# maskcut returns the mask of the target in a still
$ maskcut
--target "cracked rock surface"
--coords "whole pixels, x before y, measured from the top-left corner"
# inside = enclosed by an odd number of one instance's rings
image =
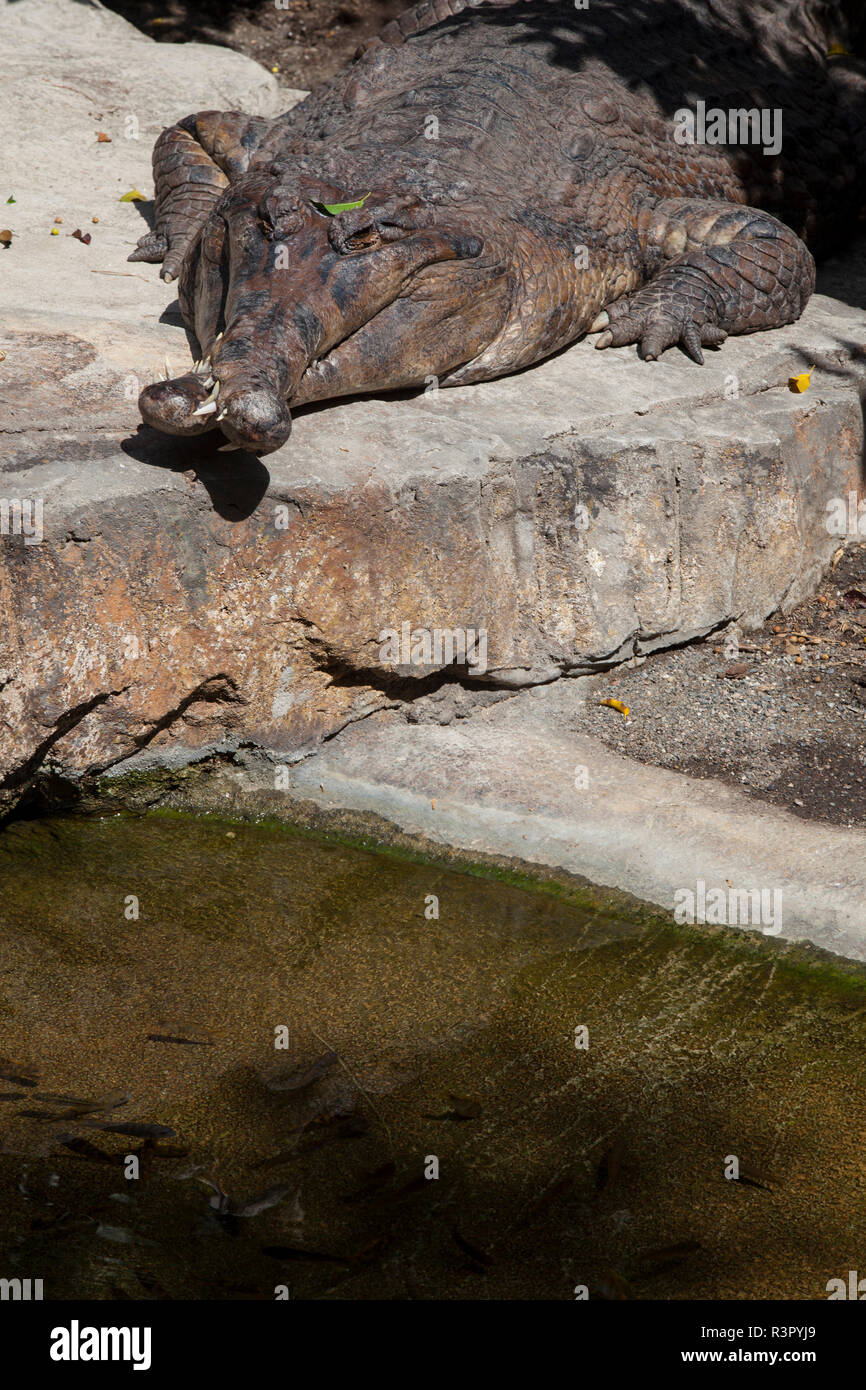
[[[152,267],[126,265],[147,206],[118,202],[134,186],[150,197],[149,154],[157,130],[191,109],[222,106],[268,113],[288,103],[268,74],[235,52],[202,46],[159,47],[98,6],[24,0],[0,9],[3,127],[20,133],[0,196],[14,240],[2,255],[6,304],[0,350],[0,496],[7,504],[0,544],[0,794],[8,807],[47,769],[74,779],[144,754],[170,764],[238,744],[259,745],[292,762],[370,713],[469,676],[482,696],[593,671],[738,623],[744,631],[809,596],[842,540],[827,528],[827,504],[859,488],[863,455],[864,303],[816,296],[800,323],[729,342],[700,369],[675,351],[649,365],[630,348],[597,354],[586,341],[519,377],[411,398],[355,400],[299,411],[290,444],[262,462],[219,454],[213,436],[183,444],[140,427],[134,399],[169,357],[176,369],[191,356],[171,292]],[[420,668],[382,660],[382,632],[483,629],[487,663],[473,672],[435,660]],[[835,264],[837,295],[856,277],[857,250]],[[807,392],[793,393],[787,380],[815,366]],[[66,234],[76,228],[93,233],[90,246]]]

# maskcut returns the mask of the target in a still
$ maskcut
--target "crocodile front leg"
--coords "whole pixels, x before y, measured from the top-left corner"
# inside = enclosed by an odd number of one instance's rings
[[[781,326],[799,318],[815,287],[815,261],[803,242],[787,226],[765,213],[749,207],[717,200],[667,199],[640,214],[639,225],[651,278],[641,289],[614,302],[595,321],[591,331],[603,329],[596,348],[639,343],[642,358],[652,360],[677,343],[698,363],[703,363],[702,346],[718,345],[730,334],[743,334]]]
[[[163,131],[156,143],[153,154],[153,171],[155,190],[155,227],[139,240],[137,247],[128,257],[129,261],[163,262],[161,278],[170,282],[177,277],[185,253],[196,237],[213,206],[227,186],[247,171],[251,158],[269,127],[267,120],[237,112],[208,111],[191,115]]]

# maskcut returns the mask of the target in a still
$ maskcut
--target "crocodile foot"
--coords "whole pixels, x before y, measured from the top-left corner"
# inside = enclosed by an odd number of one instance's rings
[[[698,306],[685,296],[679,298],[653,286],[649,286],[612,304],[595,322],[593,329],[604,329],[595,345],[597,349],[638,343],[641,357],[648,361],[656,360],[668,348],[680,345],[695,362],[703,364],[702,346],[719,346],[728,336],[725,330],[704,318]]]

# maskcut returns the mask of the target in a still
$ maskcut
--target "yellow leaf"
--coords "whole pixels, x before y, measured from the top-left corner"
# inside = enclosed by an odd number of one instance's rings
[[[629,707],[617,699],[613,698],[606,698],[600,702],[601,705],[609,707],[619,712],[625,717],[629,716],[630,711]]]
[[[789,378],[788,385],[790,390],[795,393],[802,393],[809,389],[811,372],[814,371],[814,365],[806,372]]]
[[[146,196],[136,189],[133,189],[120,197],[119,201],[123,202],[142,201],[146,201]]]

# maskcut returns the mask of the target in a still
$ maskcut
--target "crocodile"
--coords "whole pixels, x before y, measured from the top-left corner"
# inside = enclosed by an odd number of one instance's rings
[[[479,382],[522,370],[591,333],[600,349],[633,345],[648,362],[677,346],[698,364],[728,336],[785,325],[798,319],[815,287],[815,260],[851,230],[866,200],[866,66],[850,52],[844,2],[819,0],[427,0],[388,25],[344,70],[273,121],[234,111],[199,111],[163,131],[154,148],[155,219],[129,259],[160,262],[165,281],[177,279],[180,310],[200,349],[190,371],[145,387],[138,404],[147,425],[187,437],[218,428],[227,442],[221,447],[265,454],[286,443],[296,407],[339,396]]]

